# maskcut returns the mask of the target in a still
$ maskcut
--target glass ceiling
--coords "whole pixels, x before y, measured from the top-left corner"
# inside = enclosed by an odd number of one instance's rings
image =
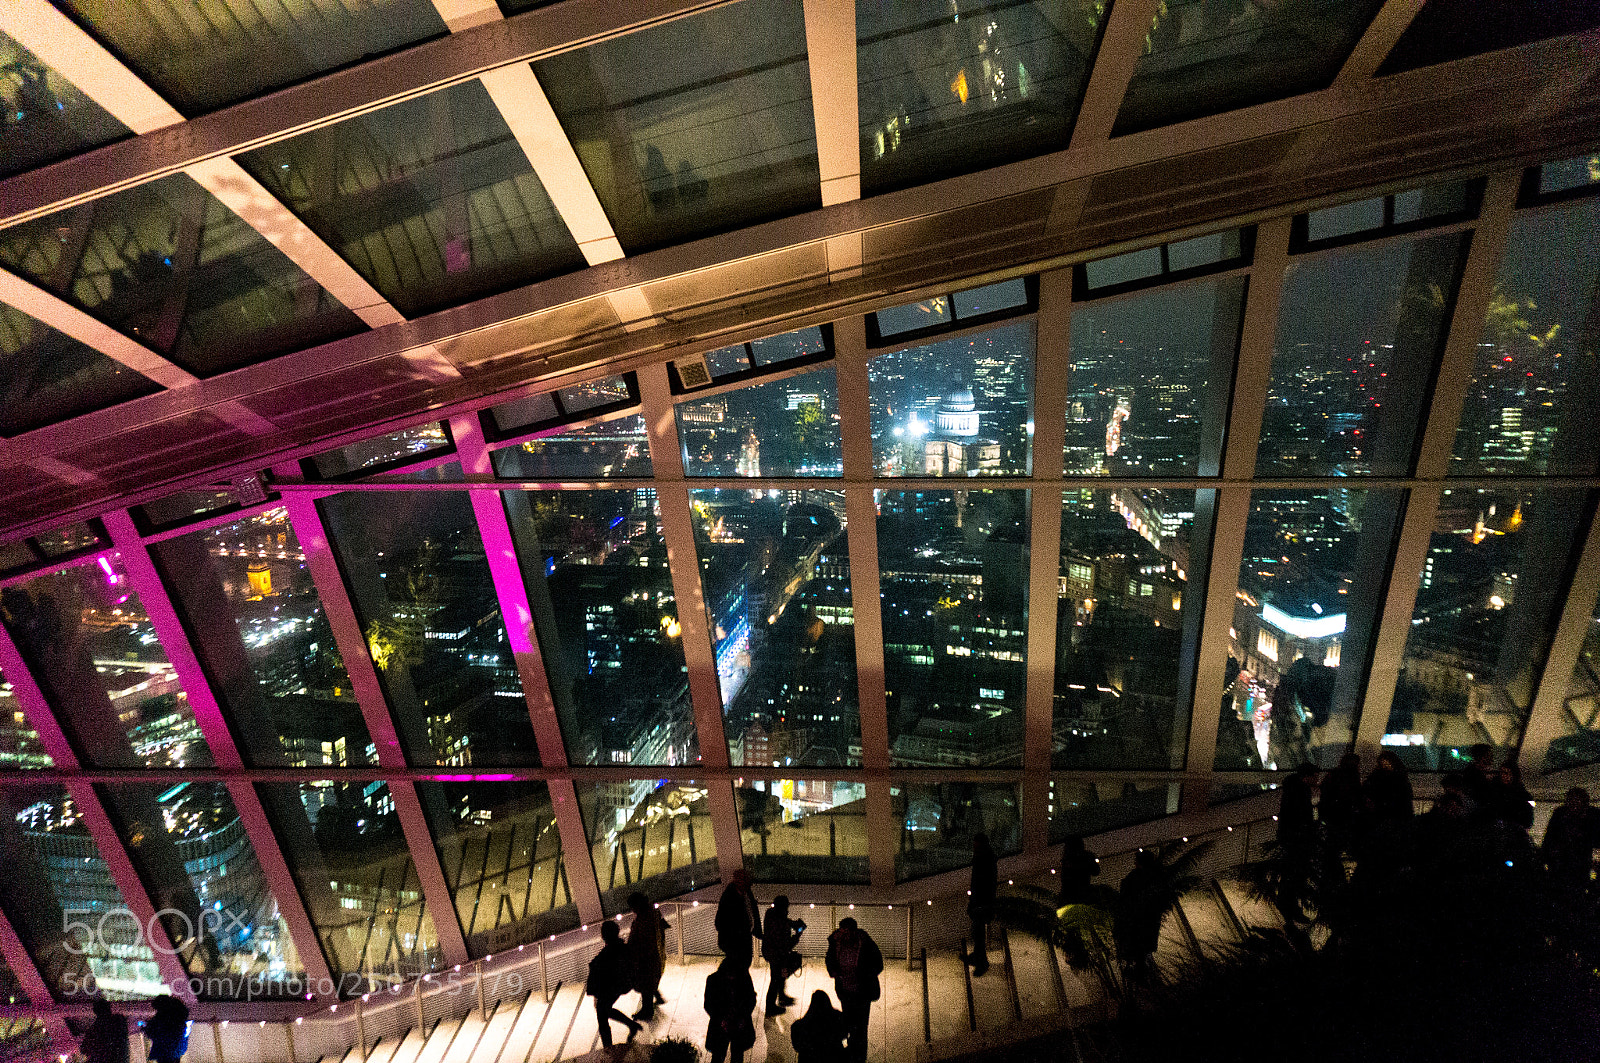
[[[129,135],[128,129],[54,70],[5,33],[0,33],[0,146],[0,177],[7,177]]]

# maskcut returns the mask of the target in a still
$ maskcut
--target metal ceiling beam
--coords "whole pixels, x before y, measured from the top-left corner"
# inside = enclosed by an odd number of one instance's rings
[[[855,0],[805,0],[806,49],[815,125],[823,206],[855,200],[861,197],[861,169]]]
[[[1112,5],[1105,25],[1073,130],[1068,154],[1081,158],[1093,151],[1104,150],[1158,10],[1161,6],[1160,0],[1123,0]]]
[[[1334,82],[1335,87],[1343,88],[1372,78],[1379,67],[1425,4],[1426,0],[1387,0],[1364,32],[1354,48],[1343,64]]]

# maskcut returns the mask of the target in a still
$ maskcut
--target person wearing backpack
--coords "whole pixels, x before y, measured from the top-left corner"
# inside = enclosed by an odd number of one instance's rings
[[[642,1028],[642,1024],[629,1018],[614,1007],[619,997],[633,989],[632,967],[626,945],[622,942],[620,927],[613,921],[607,920],[600,927],[603,948],[590,960],[586,991],[587,995],[594,997],[600,1038],[603,1046],[611,1047],[613,1042],[610,1022],[617,1021],[628,1029],[627,1041],[631,1041]]]
[[[155,1014],[141,1025],[149,1044],[147,1055],[150,1063],[179,1063],[188,1046],[188,1031],[189,1009],[182,1001],[169,995],[154,997],[151,1004]]]
[[[838,929],[829,937],[825,962],[827,971],[833,976],[848,1037],[848,1048],[845,1058],[853,1063],[864,1063],[867,1055],[867,1042],[871,1003],[881,997],[880,977],[884,965],[881,951],[872,938],[860,928],[853,917],[841,918]]]
[[[711,1063],[724,1063],[725,1056],[732,1063],[743,1063],[744,1053],[753,1047],[756,1039],[753,1018],[756,996],[747,961],[737,955],[724,957],[717,968],[706,980],[704,1007],[709,1019],[705,1048],[711,1053]]]

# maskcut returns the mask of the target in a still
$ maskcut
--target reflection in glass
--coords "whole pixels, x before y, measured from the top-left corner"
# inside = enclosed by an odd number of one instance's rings
[[[99,993],[113,1000],[144,999],[167,991],[142,928],[128,910],[117,886],[72,798],[59,787],[13,787],[0,794],[0,864],[6,871],[0,878],[0,906],[56,997],[65,1002],[86,1003]]]
[[[1113,830],[1177,813],[1181,787],[1178,783],[1127,781],[1116,782],[1076,780],[1070,777],[1057,777],[1050,780],[1048,834],[1050,844],[1058,844],[1070,835],[1087,836]]]
[[[1600,600],[1597,600],[1585,630],[1582,646],[1567,685],[1560,716],[1562,734],[1551,742],[1542,767],[1549,772],[1600,761]]]
[[[46,558],[58,558],[77,553],[98,545],[110,545],[102,531],[97,530],[98,521],[78,523],[59,527],[35,536],[32,541]]]
[[[470,955],[478,958],[577,925],[552,803],[545,782],[420,783],[417,792],[429,822]]]
[[[1204,594],[1187,592],[1192,563],[1203,563],[1214,491],[1127,489],[1064,491],[1058,593],[1052,760],[1055,767],[1089,769],[1176,768],[1182,765],[1187,742],[1189,692]]]
[[[533,425],[560,419],[563,415],[556,405],[552,393],[540,393],[498,404],[488,411],[497,429],[502,436]]]
[[[1024,307],[1028,302],[1027,282],[1019,277],[978,288],[956,293],[952,300],[955,313],[958,319],[968,319],[1009,309]]]
[[[187,175],[179,173],[0,231],[0,261],[96,318],[202,377],[362,331],[364,324],[260,234]]]
[[[323,477],[334,478],[377,466],[385,466],[419,458],[427,453],[451,448],[453,444],[443,422],[431,422],[364,440],[316,456],[311,459],[318,474]]]
[[[337,251],[401,312],[410,317],[583,267],[583,257],[483,84],[473,79],[242,154],[237,160]]]
[[[7,177],[130,135],[129,129],[10,36],[0,32],[0,177]]]
[[[764,384],[754,384],[705,399],[678,403],[676,412],[686,472],[689,476],[839,476],[842,472],[838,402],[834,368],[830,367]]]
[[[1600,296],[1600,198],[1586,198],[1556,209],[1517,212],[1491,292],[1489,307],[1457,433],[1450,468],[1451,475],[1590,475],[1600,459],[1599,408]]]
[[[175,786],[111,785],[103,790],[132,860],[151,896],[159,898],[168,937],[187,973],[204,981],[204,999],[254,999],[302,996],[307,990],[304,971],[284,919],[225,786],[196,783]]]
[[[698,490],[691,492],[697,546],[733,765],[763,766],[814,765],[859,766],[860,737],[853,617],[843,491],[772,491]]]
[[[1444,339],[1465,252],[1465,235],[1445,234],[1292,262],[1284,283],[1272,369],[1256,467],[1257,476],[1407,475],[1411,470],[1421,411]]]
[[[751,341],[750,345],[755,365],[761,367],[782,363],[810,355],[819,354],[828,349],[821,327],[812,326],[779,335]]]
[[[1237,350],[1245,284],[1243,277],[1163,288],[1133,298],[1085,304],[1075,308],[1072,318],[1064,463],[1065,475],[1216,475],[1219,470],[1232,367]]]
[[[1032,321],[1002,325],[978,335],[950,339],[877,356],[868,362],[869,396],[876,471],[879,476],[948,476],[1025,475],[1031,471],[1031,400],[1035,339]]]
[[[161,390],[154,381],[12,307],[0,305],[0,380],[0,434],[11,436]]]
[[[998,857],[1017,852],[1022,848],[1020,808],[1016,786],[957,782],[933,784],[910,784],[891,787],[891,802],[901,832],[896,858],[896,880],[901,882],[971,865],[973,849],[972,840],[979,833],[985,834]]]
[[[863,783],[812,779],[740,780],[734,782],[745,866],[756,881],[794,883],[815,882],[840,883],[865,883],[869,881],[866,811],[866,787]]]
[[[554,432],[515,446],[492,452],[491,458],[495,474],[501,478],[538,480],[547,482],[638,477],[649,477],[653,473],[644,417],[635,413],[586,427]]]
[[[1404,491],[1343,487],[1325,491],[1256,490],[1252,495],[1234,611],[1214,764],[1216,770],[1289,770],[1305,762],[1331,768],[1352,737],[1404,500]]]
[[[1481,742],[1506,750],[1517,746],[1570,577],[1569,558],[1577,531],[1588,518],[1582,489],[1503,490],[1454,488],[1443,492],[1423,571],[1400,674],[1383,739],[1414,770],[1449,770],[1466,765],[1467,749]]]
[[[537,62],[533,69],[579,156],[624,249],[630,253],[820,207],[820,184],[802,8],[780,0],[750,0],[652,26]]]
[[[234,506],[235,502],[230,491],[198,489],[178,492],[143,504],[136,508],[146,523],[157,528],[162,528],[182,525],[198,519],[207,514]]]
[[[1156,246],[1137,250],[1114,256],[1085,263],[1084,267],[1087,286],[1092,289],[1111,286],[1160,275],[1163,271],[1162,247]]]
[[[1308,3],[1219,5],[1198,0],[1169,0],[1158,7],[1112,132],[1116,136],[1296,95],[1330,85],[1381,4],[1378,0],[1312,0]]]
[[[1028,561],[1027,515],[1028,491],[963,490],[880,492],[878,526],[886,692],[892,762],[901,765],[937,767],[1020,766],[1024,726]]]
[[[456,492],[386,491],[344,493],[319,502],[371,653],[394,715],[407,757],[413,765],[537,765],[538,757],[523,691],[469,498]]]
[[[260,767],[357,766],[376,763],[376,753],[304,555],[285,508],[277,507],[155,544],[151,549],[181,615],[188,619],[196,646],[247,762]]]
[[[1596,28],[1600,23],[1600,7],[1584,2],[1529,2],[1525,0],[1502,0],[1492,3],[1481,0],[1430,0],[1423,4],[1377,72],[1378,77]]]
[[[1600,152],[1589,155],[1543,163],[1539,169],[1539,193],[1546,194],[1567,191],[1600,182]]]
[[[5,770],[49,768],[53,766],[53,759],[44,751],[36,731],[26,718],[11,683],[0,673],[0,768]]]
[[[575,414],[599,407],[625,401],[631,398],[627,379],[619,374],[593,380],[577,385],[559,389],[557,393],[563,410],[568,414]]]
[[[682,784],[651,780],[622,780],[577,786],[604,912],[609,916],[626,910],[628,895],[637,890],[656,902],[719,882],[718,862],[705,785],[691,782]]]
[[[658,529],[659,511],[654,487],[633,490],[505,492],[505,499],[549,684],[571,764],[680,765],[699,760],[679,618],[664,541]]]
[[[949,299],[945,296],[937,296],[902,306],[885,308],[875,314],[879,336],[889,337],[908,332],[916,331],[951,322]]]
[[[386,782],[259,783],[257,788],[341,992],[346,997],[396,984],[442,967],[444,960],[422,889]]]
[[[990,2],[954,5],[888,4],[856,0],[862,191],[867,195],[1065,148],[1088,77],[1107,5],[1089,0],[1071,0],[1066,4]]]
[[[188,704],[187,696],[115,554],[104,554],[95,561],[35,577],[3,591],[4,622],[80,757],[93,766],[128,768],[211,767],[211,755]]]

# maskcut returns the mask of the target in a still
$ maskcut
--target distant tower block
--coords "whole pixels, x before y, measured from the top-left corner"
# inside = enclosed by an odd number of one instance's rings
[[[254,595],[265,597],[273,594],[270,568],[266,561],[255,561],[248,566],[247,573],[249,584]]]

